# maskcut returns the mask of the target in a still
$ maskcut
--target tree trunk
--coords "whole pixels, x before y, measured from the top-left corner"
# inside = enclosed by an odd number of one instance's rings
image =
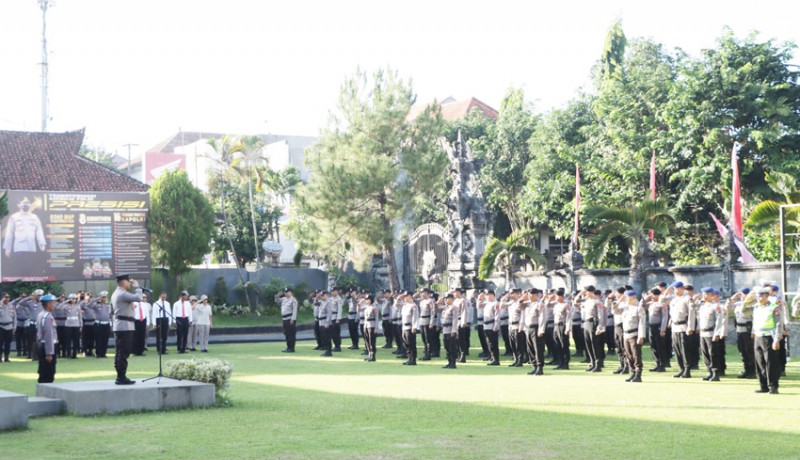
[[[384,244],[384,258],[387,265],[389,281],[389,289],[393,291],[400,289],[399,277],[396,265],[396,260],[394,252],[394,245],[392,241]]]
[[[513,288],[513,268],[510,260],[506,265],[505,270],[505,282],[504,291],[508,292],[509,290]]]
[[[252,165],[248,162],[249,169],[248,170],[248,191],[250,208],[251,218],[254,235],[254,244],[255,254],[256,270],[257,272],[260,265],[260,259],[258,243],[258,237],[255,214],[253,199],[252,188]]]
[[[242,286],[246,288],[246,283],[243,276],[241,269],[241,265],[233,244],[228,227],[228,221],[225,202],[225,195],[224,187],[220,197],[221,201],[221,210],[223,215],[224,227],[225,236],[229,243],[234,262],[236,265],[237,270]],[[250,304],[250,300],[248,296],[244,296],[247,298],[248,305],[252,310],[252,305]]]

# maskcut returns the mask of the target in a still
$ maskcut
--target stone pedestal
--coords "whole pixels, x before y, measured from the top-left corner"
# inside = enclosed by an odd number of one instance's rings
[[[104,413],[109,414],[132,411],[155,411],[173,408],[198,407],[205,407],[213,405],[215,401],[215,385],[190,381],[180,381],[164,378],[157,384],[155,379],[145,383],[140,381],[133,385],[115,385],[113,381],[85,381],[45,384],[37,384],[37,396],[64,400],[66,412],[77,415],[90,415]]]
[[[0,390],[0,431],[4,430],[19,429],[27,428],[28,424],[28,397],[24,395]]]

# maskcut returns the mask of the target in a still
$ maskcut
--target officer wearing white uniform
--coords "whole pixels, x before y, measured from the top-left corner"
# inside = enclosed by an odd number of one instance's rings
[[[442,368],[452,369],[456,369],[456,362],[460,351],[457,343],[458,331],[458,326],[457,322],[460,311],[458,307],[454,302],[455,298],[453,294],[447,294],[444,298],[444,305],[438,308],[442,311],[441,319],[442,323],[442,330],[444,338],[444,346],[447,353],[448,364]]]
[[[727,313],[713,298],[713,288],[705,287],[701,289],[704,297],[698,312],[698,321],[700,330],[701,346],[701,351],[708,374],[702,379],[706,381],[719,381],[719,374],[722,369],[722,351],[718,346],[724,343],[725,330],[727,326]]]
[[[419,305],[419,313],[420,317],[419,322],[419,329],[421,333],[423,342],[424,352],[423,357],[419,360],[423,361],[427,361],[431,359],[432,342],[431,339],[431,325],[434,309],[435,311],[434,302],[430,297],[431,291],[425,287],[421,294],[421,299]]]
[[[532,366],[532,370],[527,373],[530,375],[543,375],[545,348],[545,339],[547,316],[547,308],[545,304],[542,300],[542,291],[535,288],[530,293],[525,300],[527,303],[523,320],[525,328],[526,336],[525,346],[527,346],[528,352]]]
[[[208,299],[207,295],[202,295],[199,302],[195,306],[193,314],[193,317],[197,339],[199,343],[201,352],[207,353],[210,333],[210,329],[212,325],[212,317],[213,313],[211,307],[208,303]]]
[[[173,322],[171,303],[167,301],[167,292],[162,292],[158,300],[153,304],[151,313],[156,331],[156,343],[158,354],[167,354],[167,343],[170,326]]]
[[[687,336],[693,334],[695,329],[695,321],[696,315],[693,314],[693,305],[692,300],[685,292],[683,283],[679,281],[673,283],[662,298],[662,303],[669,305],[669,324],[672,329],[672,339],[674,351],[681,371],[673,376],[676,378],[691,378],[691,361],[687,355],[691,348]]]
[[[420,319],[420,311],[410,292],[407,292],[405,297],[403,306],[401,311],[402,331],[402,335],[405,349],[407,353],[408,360],[402,364],[411,366],[416,365],[417,349],[416,337]]]
[[[376,361],[376,340],[378,332],[379,317],[380,315],[379,309],[374,303],[374,299],[372,295],[368,295],[366,299],[359,301],[356,308],[364,314],[364,332],[365,344],[367,349],[368,355],[364,360],[370,362]]]
[[[495,290],[489,290],[479,295],[479,299],[478,308],[483,311],[483,320],[484,332],[487,344],[489,366],[497,366],[500,364],[499,357],[499,331],[500,325],[497,316],[498,308],[498,304],[495,298]]]
[[[192,305],[188,299],[189,293],[185,290],[180,293],[180,299],[172,304],[172,313],[176,326],[177,351],[182,354],[187,352],[188,338],[189,325],[192,321]]]
[[[134,304],[135,310],[134,322],[135,328],[132,351],[134,356],[142,356],[146,348],[147,336],[148,330],[153,324],[152,313],[151,315],[152,308],[151,304],[147,302],[148,299],[147,294],[142,293],[142,302],[137,302]]]

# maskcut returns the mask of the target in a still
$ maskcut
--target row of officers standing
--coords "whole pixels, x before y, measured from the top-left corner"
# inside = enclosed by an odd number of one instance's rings
[[[177,351],[184,354],[188,348],[195,352],[196,343],[204,353],[208,351],[208,339],[212,322],[212,309],[205,294],[198,299],[184,291],[174,303],[167,302],[167,294],[163,292],[153,304],[149,303],[147,294],[142,293],[142,302],[134,302],[134,328],[132,354],[140,356],[147,350],[147,330],[155,330],[157,351],[167,353],[166,346],[169,328],[177,329]],[[56,330],[55,340],[58,357],[65,359],[76,359],[80,353],[87,357],[106,358],[112,327],[112,305],[107,291],[102,291],[96,297],[87,291],[57,297],[52,315]],[[22,294],[13,300],[8,293],[3,293],[0,305],[0,362],[10,362],[13,341],[15,345],[16,356],[38,360],[37,327],[36,319],[42,311],[43,290],[36,290],[29,296]]]
[[[660,283],[641,296],[629,286],[603,291],[589,285],[569,296],[562,290],[514,289],[499,296],[492,290],[477,291],[470,298],[462,288],[441,296],[425,288],[417,293],[384,291],[376,298],[367,292],[333,290],[314,293],[310,298],[314,307],[316,350],[323,350],[322,356],[328,357],[341,350],[341,325],[347,321],[352,350],[360,349],[359,339],[364,338],[366,361],[375,361],[377,352],[376,337],[382,333],[385,338],[384,349],[397,348],[392,353],[405,360],[403,365],[417,365],[417,335],[421,336],[423,348],[422,362],[439,357],[443,343],[448,363],[443,368],[455,369],[458,363],[465,363],[469,354],[471,330],[475,326],[482,351],[479,355],[490,366],[500,366],[500,340],[505,344],[505,355],[512,359],[511,367],[531,366],[530,375],[543,375],[545,364],[566,370],[571,363],[570,341],[576,349],[575,357],[584,357],[588,372],[603,372],[607,355],[616,354],[619,364],[614,374],[628,374],[628,382],[641,382],[643,369],[642,350],[645,341],[649,341],[655,364],[650,372],[666,372],[675,357],[678,371],[673,377],[688,379],[699,366],[701,355],[707,372],[703,380],[715,382],[726,374],[725,347],[729,320],[734,323],[743,370],[739,378],[759,378],[759,392],[778,393],[778,380],[785,370],[789,314],[775,283],[763,282],[753,289],[745,288],[723,302],[717,289],[705,288],[695,294],[693,286],[678,282]],[[295,352],[298,303],[289,288],[276,299],[280,302],[287,344],[286,353]],[[799,297],[792,308],[797,316],[800,305]]]

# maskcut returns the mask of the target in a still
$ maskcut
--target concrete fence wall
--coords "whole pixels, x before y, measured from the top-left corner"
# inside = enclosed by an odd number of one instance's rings
[[[693,285],[698,289],[705,286],[719,288],[723,286],[723,269],[717,265],[702,265],[698,266],[654,267],[646,270],[645,286],[652,286],[660,281],[670,282],[679,281]],[[735,265],[732,270],[733,278],[733,289],[755,286],[759,280],[766,279],[781,284],[780,263],[758,263],[747,265]],[[562,270],[554,271],[528,271],[514,273],[514,282],[517,287],[525,289],[535,287],[542,289],[558,288],[563,287],[569,289],[570,280],[566,272]],[[629,269],[597,269],[577,271],[577,287],[593,285],[599,288],[615,288],[629,283]],[[790,292],[800,290],[798,283],[800,279],[800,267],[789,267],[786,290]],[[499,289],[505,289],[504,277],[499,273],[490,279]]]

